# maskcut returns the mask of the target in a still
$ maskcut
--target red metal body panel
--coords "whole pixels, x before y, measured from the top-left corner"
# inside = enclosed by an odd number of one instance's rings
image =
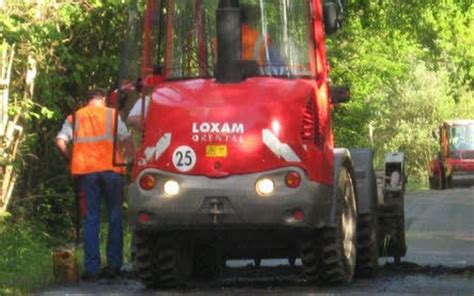
[[[474,157],[465,159],[461,157],[462,158],[449,158],[448,160],[450,164],[451,170],[451,174],[462,173],[474,174]],[[459,155],[467,154],[474,155],[474,151],[458,151]]]
[[[310,38],[314,39],[314,47],[310,47],[311,72],[315,76],[311,79],[285,79],[258,77],[247,79],[239,84],[218,84],[212,79],[199,79],[168,82],[154,82],[147,83],[147,79],[152,73],[148,57],[151,47],[149,26],[151,14],[158,10],[156,1],[148,0],[145,27],[142,72],[146,86],[153,87],[152,99],[144,127],[143,141],[136,157],[137,163],[133,170],[132,178],[135,179],[142,170],[150,167],[170,172],[213,177],[223,177],[235,174],[248,174],[288,166],[298,166],[305,170],[310,180],[329,185],[333,184],[333,134],[331,129],[329,71],[329,66],[326,61],[325,38],[322,6],[319,0],[308,0],[313,6],[308,12]],[[183,145],[190,146],[195,153],[196,162],[191,169],[184,172],[177,169],[172,159],[176,149]],[[286,146],[299,157],[298,161],[290,161],[272,151],[263,141],[263,130],[269,131],[278,140],[280,145]],[[315,130],[319,137],[315,142],[302,138],[303,115],[309,105],[313,109],[310,113],[314,114]],[[193,132],[200,124],[217,125],[243,124],[243,133]],[[174,12],[170,11],[167,20],[165,63],[171,60],[171,50],[173,46],[173,26]],[[208,157],[206,150],[211,145],[223,145],[227,149],[225,157]],[[203,28],[200,24],[197,29],[198,33],[199,55],[206,55],[206,49],[202,35]],[[169,143],[160,143],[167,135],[171,136]],[[196,7],[202,5],[201,1],[196,1]],[[199,20],[203,17],[198,14],[195,18]],[[168,75],[164,72],[162,78]],[[165,69],[170,67],[165,64]]]
[[[315,80],[295,79],[295,80],[260,77],[248,79],[238,84],[220,84],[211,79],[200,79],[162,83],[153,93],[149,111],[145,124],[142,148],[137,155],[138,163],[133,173],[134,179],[142,169],[152,167],[174,173],[182,173],[174,164],[172,160],[174,151],[181,145],[186,145],[192,148],[196,156],[196,164],[185,174],[196,175],[205,175],[211,177],[223,177],[233,174],[244,174],[264,171],[286,166],[299,166],[307,172],[309,179],[325,184],[333,184],[333,146],[329,103],[326,95],[321,95]],[[303,113],[309,99],[314,101],[319,132],[323,135],[321,144],[304,143],[301,136]],[[263,137],[264,130],[274,135],[282,145],[287,145],[297,155],[299,161],[290,161],[272,151],[264,142]],[[207,157],[206,148],[211,145],[222,145],[226,147],[226,157]],[[165,134],[172,136],[170,142],[164,151],[154,151]],[[232,126],[240,128],[233,131]]]
[[[434,159],[430,161],[429,174],[431,176],[437,176],[439,177],[441,173],[441,168],[440,163],[438,159]]]
[[[440,142],[440,152],[438,158],[432,160],[430,166],[430,170],[429,172],[430,176],[436,176],[438,180],[445,182],[448,180],[452,180],[453,176],[460,175],[469,175],[474,176],[474,150],[457,150],[450,145],[451,141],[449,129],[459,127],[463,127],[473,125],[473,120],[449,120],[442,123],[439,128]]]
[[[327,84],[329,75],[329,65],[326,61],[325,35],[324,31],[323,22],[324,24],[321,0],[312,0],[312,7],[314,16],[313,21],[313,30],[314,38],[316,46],[316,53],[317,75],[317,79],[318,85]]]

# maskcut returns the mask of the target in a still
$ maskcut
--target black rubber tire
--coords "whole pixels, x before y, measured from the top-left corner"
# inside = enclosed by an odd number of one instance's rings
[[[148,288],[159,288],[179,287],[184,285],[188,280],[192,273],[192,245],[186,238],[178,235],[153,235],[146,233],[136,232],[136,238],[137,254],[135,262],[135,269],[138,276],[144,285]]]
[[[444,170],[441,176],[440,185],[440,187],[439,185],[440,190],[444,190],[447,189],[447,179],[445,175],[445,174]]]
[[[318,279],[319,265],[321,249],[316,239],[312,239],[314,240],[309,240],[302,243],[301,248],[301,258],[303,267],[303,271],[308,281],[312,282],[316,282]]]
[[[448,189],[452,189],[454,187],[453,180],[452,176],[450,176],[447,178],[446,187]]]
[[[357,249],[356,272],[357,277],[372,277],[376,274],[378,267],[378,249],[379,249],[377,237],[377,225],[376,216],[368,214],[358,215],[357,228]]]
[[[429,183],[430,189],[435,190],[441,190],[446,189],[448,181],[447,180],[445,175],[445,171],[441,163],[439,163],[440,170],[441,170],[439,175],[433,172],[433,175],[429,177]]]
[[[302,244],[301,255],[302,253],[303,270],[306,276],[309,281],[315,281],[321,284],[343,284],[351,281],[354,274],[356,262],[357,220],[357,214],[355,195],[355,188],[352,177],[349,171],[346,167],[342,167],[338,176],[336,194],[336,227],[332,228],[322,228],[317,239]],[[347,221],[343,221],[346,217]]]
[[[148,288],[155,288],[158,281],[157,276],[156,278],[157,273],[155,272],[156,266],[155,258],[152,255],[154,248],[154,241],[150,239],[151,235],[147,235],[147,233],[139,232],[134,232],[135,244],[136,248],[135,255],[133,262],[134,271],[144,285]]]
[[[221,272],[224,265],[222,264],[223,259],[218,249],[211,245],[205,244],[207,245],[197,245],[194,251],[194,255],[193,277],[201,280],[208,281],[213,279],[217,277]]]
[[[136,247],[136,243],[135,232],[132,231],[131,237],[130,248],[130,257],[132,264],[136,259],[137,250]]]
[[[439,187],[438,180],[435,175],[430,177],[429,178],[429,188],[432,190],[439,190]]]

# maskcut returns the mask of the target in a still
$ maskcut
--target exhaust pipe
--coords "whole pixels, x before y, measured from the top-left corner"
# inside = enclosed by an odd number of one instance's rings
[[[219,83],[235,83],[243,81],[244,77],[240,61],[241,57],[241,36],[240,17],[239,0],[220,0],[216,16],[217,38],[217,69],[216,78]]]

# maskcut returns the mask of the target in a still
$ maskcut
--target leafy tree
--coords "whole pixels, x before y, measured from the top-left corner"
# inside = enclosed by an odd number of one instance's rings
[[[351,86],[352,102],[338,108],[334,111],[336,139],[339,146],[374,147],[380,160],[385,151],[403,150],[409,155],[410,171],[420,178],[424,177],[427,161],[434,156],[436,143],[431,137],[431,130],[442,120],[454,117],[474,118],[473,107],[473,79],[474,42],[473,27],[474,5],[469,1],[439,1],[435,0],[421,1],[410,0],[406,1],[362,1],[348,0],[345,11],[346,19],[343,29],[328,40],[330,61],[332,68],[333,84],[347,84]]]
[[[14,65],[14,74],[11,93],[11,112],[21,114],[21,123],[25,128],[26,134],[22,149],[22,160],[16,164],[16,169],[22,173],[16,188],[12,209],[18,216],[23,212],[27,215],[42,221],[52,229],[61,229],[61,225],[69,225],[73,202],[73,195],[68,170],[54,147],[53,141],[66,115],[79,105],[80,101],[86,90],[92,87],[110,87],[118,77],[119,57],[121,45],[124,40],[128,3],[119,0],[101,1],[57,1],[49,0],[42,5],[27,1],[21,2],[13,1],[7,2],[0,12],[1,38],[10,44],[15,44],[18,52]],[[26,65],[29,60],[34,60],[36,67],[35,87],[32,99],[24,100],[24,81]]]

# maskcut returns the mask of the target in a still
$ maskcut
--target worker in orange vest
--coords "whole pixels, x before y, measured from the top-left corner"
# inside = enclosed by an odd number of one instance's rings
[[[257,64],[260,65],[264,64],[266,59],[265,52],[266,54],[266,45],[268,45],[269,39],[266,35],[265,39],[256,29],[256,25],[258,21],[259,17],[259,11],[258,7],[254,6],[246,5],[242,5],[240,14],[241,24],[242,52],[242,60],[253,60],[257,61]]]
[[[257,29],[260,18],[260,8],[255,5],[245,5],[245,4],[240,7],[241,34],[242,46],[242,60],[255,60],[260,70],[261,74],[268,75],[274,75],[279,74],[280,70],[278,68],[283,65],[282,59],[276,49],[272,44],[270,37],[266,34],[263,36]]]
[[[114,150],[114,143],[115,109],[106,107],[105,93],[101,90],[95,89],[87,93],[87,105],[68,116],[56,138],[56,144],[65,159],[70,160],[70,170],[79,187],[81,215],[84,229],[84,259],[85,271],[81,278],[85,280],[98,280],[105,270],[107,275],[114,277],[120,275],[123,259],[123,240],[122,217],[123,189],[123,180],[124,168],[113,164],[113,156]],[[109,223],[107,245],[107,266],[104,270],[100,270],[99,232],[100,228],[100,207],[102,198],[105,198]],[[131,156],[132,152],[131,137],[124,123],[118,118],[118,141],[124,144],[128,155]],[[122,153],[117,153],[116,161],[122,163]]]
[[[277,50],[273,45],[267,33],[264,38],[257,28],[260,17],[260,9],[257,5],[243,4],[240,7],[241,39],[241,58],[248,61],[253,60],[257,62],[260,74],[267,75],[281,75],[286,71],[281,69],[284,65],[283,60]],[[215,57],[217,53],[217,40],[214,36],[211,41],[211,45]]]

